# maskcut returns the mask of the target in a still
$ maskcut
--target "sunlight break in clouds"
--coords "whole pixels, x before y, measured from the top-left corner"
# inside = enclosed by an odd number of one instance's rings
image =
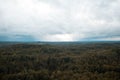
[[[51,41],[74,41],[74,38],[72,34],[57,34],[53,35],[46,35],[44,39],[44,40]]]
[[[120,39],[120,0],[0,0],[0,41],[76,41],[103,40],[115,40],[119,41]]]
[[[78,35],[74,34],[56,34],[52,35],[47,35],[43,37],[43,41],[79,41],[77,39]],[[84,35],[79,35],[79,37],[84,38]]]

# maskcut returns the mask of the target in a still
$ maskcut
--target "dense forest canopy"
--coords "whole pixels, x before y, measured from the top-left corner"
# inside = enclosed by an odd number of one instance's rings
[[[77,43],[73,43],[75,42],[71,43],[25,43],[5,44],[1,44],[0,49],[0,80],[120,80],[120,42],[97,42]]]

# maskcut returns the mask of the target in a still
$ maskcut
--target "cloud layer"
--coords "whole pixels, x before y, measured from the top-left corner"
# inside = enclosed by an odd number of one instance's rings
[[[120,0],[0,0],[0,40],[3,41],[73,41],[102,40],[120,40]]]

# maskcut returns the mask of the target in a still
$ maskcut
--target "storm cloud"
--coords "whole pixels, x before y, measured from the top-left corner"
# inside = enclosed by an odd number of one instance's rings
[[[120,39],[120,0],[0,0],[0,40],[3,41],[75,41],[104,40],[115,40],[119,41]]]

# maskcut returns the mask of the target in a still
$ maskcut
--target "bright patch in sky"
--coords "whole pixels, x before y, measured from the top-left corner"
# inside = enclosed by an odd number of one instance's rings
[[[101,40],[116,41],[120,41],[120,0],[0,0],[0,41],[82,41]]]
[[[73,35],[71,34],[57,34],[53,35],[49,35],[45,36],[44,40],[53,41],[74,41]]]

